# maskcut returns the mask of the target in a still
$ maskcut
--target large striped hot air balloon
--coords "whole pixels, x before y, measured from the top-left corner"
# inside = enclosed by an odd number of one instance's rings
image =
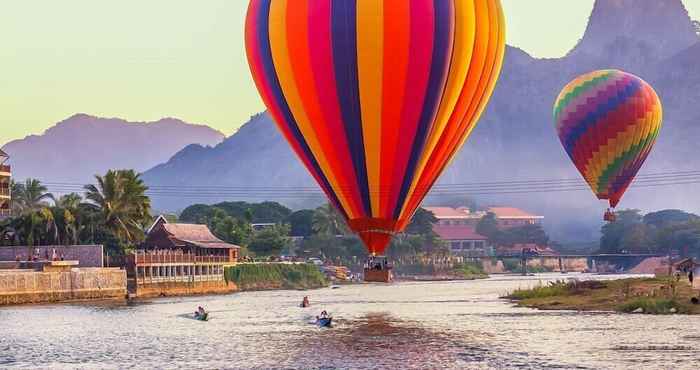
[[[648,156],[660,131],[662,120],[662,106],[659,98],[653,88],[637,76],[618,70],[601,70],[582,75],[571,82],[563,89],[556,101],[553,112],[557,132],[564,149],[598,198],[602,200],[609,200],[610,207],[615,207]],[[606,213],[606,220],[610,217],[611,213]]]
[[[404,228],[430,188],[471,132],[488,102],[500,72],[505,46],[504,17],[498,0],[250,0],[246,23],[246,48],[252,75],[263,100],[282,133],[333,204],[347,220],[351,229],[359,234],[372,254],[382,255],[393,234]]]

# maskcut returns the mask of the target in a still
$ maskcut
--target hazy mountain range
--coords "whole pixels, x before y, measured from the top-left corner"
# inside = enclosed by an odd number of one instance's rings
[[[641,173],[657,173],[700,168],[696,158],[700,116],[700,41],[697,24],[693,23],[680,0],[597,0],[584,35],[574,48],[563,58],[538,59],[517,48],[508,47],[500,80],[487,110],[465,146],[441,179],[444,184],[542,179],[581,178],[562,149],[554,131],[551,115],[552,105],[561,88],[576,76],[596,69],[617,68],[639,75],[655,87],[664,104],[664,124],[656,147]],[[212,148],[221,138],[220,133],[202,128],[197,131],[187,125],[179,131],[168,125],[147,124],[159,133],[142,134],[146,139],[123,130],[96,133],[95,144],[84,138],[94,138],[76,125],[74,133],[65,137],[67,141],[31,142],[32,137],[5,147],[18,158],[29,152],[27,143],[40,144],[39,154],[26,158],[26,163],[48,169],[54,174],[47,177],[71,179],[101,170],[100,166],[144,169],[157,165],[144,173],[144,179],[155,189],[154,204],[157,209],[178,210],[197,202],[209,203],[225,200],[277,200],[291,206],[316,204],[321,201],[250,193],[234,187],[297,186],[315,186],[314,182],[301,165],[266,113],[254,116],[233,135]],[[525,192],[518,194],[481,194],[473,196],[483,205],[509,204],[546,216],[545,226],[560,240],[591,240],[597,237],[604,203],[597,201],[589,191],[570,192]],[[679,208],[700,212],[697,184],[667,187],[631,188],[619,206],[649,210],[663,208]],[[210,195],[199,189],[202,185],[222,187]],[[66,121],[87,121],[100,119],[79,115]],[[52,133],[59,127],[48,130],[44,137],[60,137]],[[479,193],[494,193],[493,188],[485,186]],[[57,149],[66,150],[57,155]]]
[[[11,141],[2,147],[11,157],[14,178],[21,180],[27,177],[38,178],[48,182],[91,183],[95,174],[102,174],[110,168],[132,168],[142,172],[170,159],[173,155],[189,144],[214,145],[218,144],[225,138],[222,133],[203,125],[190,124],[174,118],[166,118],[153,122],[130,122],[114,118],[100,118],[84,114],[76,114],[48,129],[41,135],[31,135],[23,139]]]

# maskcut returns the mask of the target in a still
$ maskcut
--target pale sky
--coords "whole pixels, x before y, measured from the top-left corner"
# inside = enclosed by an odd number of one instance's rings
[[[106,117],[118,117],[133,121],[150,121],[165,117],[176,117],[189,122],[206,124],[229,135],[253,114],[265,109],[251,80],[244,52],[243,27],[247,0],[130,0],[108,1],[84,0],[0,0],[0,144],[31,134],[39,134],[57,122],[79,112]],[[558,57],[564,55],[582,35],[594,0],[502,0],[508,25],[508,43],[539,57]],[[684,0],[693,19],[700,19],[700,0]]]

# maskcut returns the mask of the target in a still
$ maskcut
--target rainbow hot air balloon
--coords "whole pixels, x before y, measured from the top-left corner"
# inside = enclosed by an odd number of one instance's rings
[[[637,76],[618,70],[601,70],[582,75],[571,82],[563,89],[556,101],[554,108],[554,117],[557,133],[566,152],[598,198],[604,200],[608,200],[611,208],[615,208],[652,149],[660,130],[662,121],[662,106],[659,98],[653,88]],[[614,220],[614,215],[608,210],[606,220]]]
[[[360,236],[372,255],[382,255],[393,234],[403,230],[428,191],[471,132],[488,102],[500,72],[505,46],[504,17],[498,0],[250,0],[246,23],[246,45],[249,64],[257,87],[272,117],[287,140],[333,204],[347,220],[350,228]]]

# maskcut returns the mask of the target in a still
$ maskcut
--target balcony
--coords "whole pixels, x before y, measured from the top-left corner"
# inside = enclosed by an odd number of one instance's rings
[[[9,198],[11,194],[10,188],[8,186],[1,184],[0,185],[0,197],[4,197]]]
[[[0,165],[0,175],[5,175],[7,176],[11,174],[11,166],[7,165]]]

